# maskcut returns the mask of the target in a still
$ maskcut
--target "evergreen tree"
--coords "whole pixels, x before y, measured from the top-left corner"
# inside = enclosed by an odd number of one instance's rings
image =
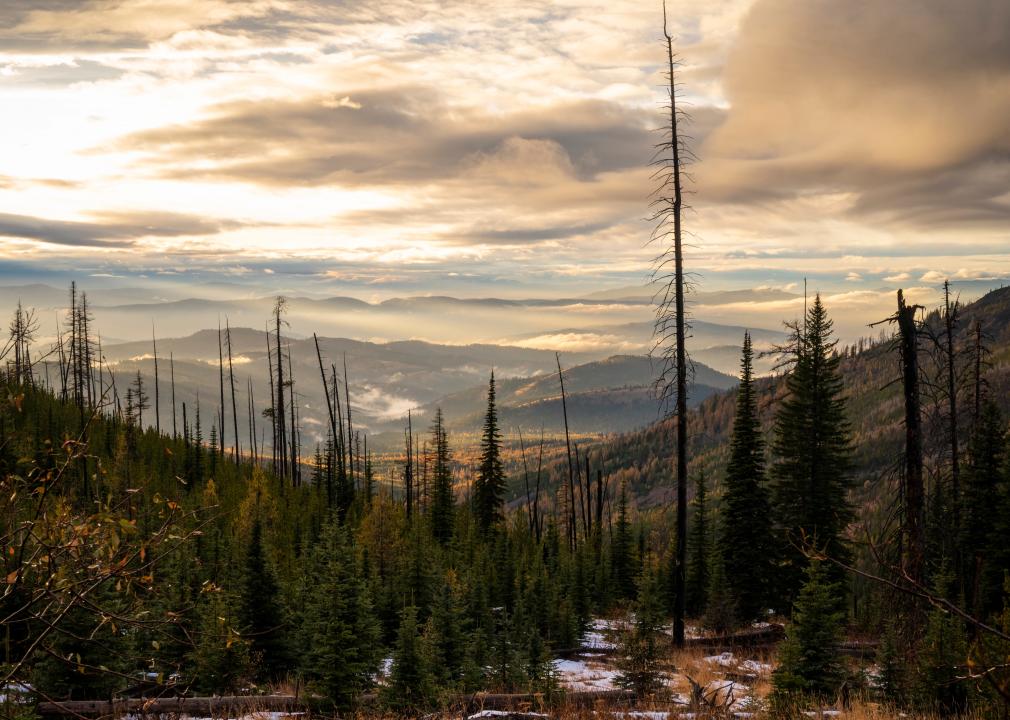
[[[465,634],[468,623],[458,590],[454,582],[447,578],[436,597],[426,629],[426,639],[431,645],[435,661],[432,670],[444,685],[458,684],[464,676],[466,647]]]
[[[892,704],[903,704],[907,684],[905,659],[901,653],[902,644],[898,635],[897,624],[892,622],[887,627],[880,642],[876,656],[876,663],[879,670],[876,680],[876,689],[881,699]]]
[[[708,565],[710,556],[707,501],[707,488],[704,471],[697,476],[693,516],[689,534],[686,612],[694,618],[705,611],[709,581],[709,569]]]
[[[833,581],[821,561],[812,560],[806,570],[806,580],[794,605],[792,620],[787,631],[787,637],[780,647],[778,667],[773,675],[774,701],[782,707],[794,706],[808,699],[834,699],[845,678],[845,670],[838,649],[842,636],[844,616],[840,586]]]
[[[800,586],[807,558],[798,546],[808,542],[835,559],[849,560],[849,551],[842,534],[852,515],[847,495],[851,462],[850,428],[847,418],[839,369],[840,357],[835,352],[836,341],[831,339],[832,324],[818,294],[806,315],[804,324],[794,329],[791,353],[793,365],[786,379],[787,395],[776,412],[773,450],[777,459],[773,467],[772,503],[778,532],[784,543],[782,554],[783,572],[778,584],[781,589],[780,607],[791,600]]]
[[[988,617],[1001,608],[1001,591],[1004,567],[998,560],[1006,556],[1006,537],[996,532],[1000,523],[1008,520],[1000,517],[1001,499],[1000,487],[1004,479],[1004,466],[1006,455],[1006,425],[998,408],[991,400],[983,402],[981,416],[970,441],[969,460],[964,477],[961,515],[963,519],[961,535],[962,556],[966,562],[966,599],[969,610],[979,617]]]
[[[649,568],[647,564],[643,564],[643,569],[638,578],[638,598],[634,606],[635,614],[632,626],[623,633],[618,664],[619,673],[615,683],[621,687],[632,690],[641,698],[655,693],[662,685],[662,676],[660,666],[659,640],[662,632],[664,615],[662,601],[662,594],[656,573]]]
[[[371,684],[380,661],[379,626],[375,619],[358,560],[347,530],[332,518],[324,527],[319,541],[309,554],[307,564],[302,576],[302,618],[299,641],[304,649],[302,657],[302,671],[309,684],[322,693],[340,707],[349,707],[361,692]]]
[[[947,716],[961,713],[967,708],[969,685],[964,679],[969,652],[964,623],[957,617],[940,608],[933,608],[927,618],[925,634],[918,648],[914,677],[915,681],[913,688],[916,702],[925,709]],[[934,581],[934,592],[941,596],[953,580],[949,571],[946,566],[940,568]]]
[[[244,638],[248,640],[255,664],[257,677],[263,680],[278,679],[288,667],[288,655],[285,643],[286,634],[281,609],[278,602],[279,589],[275,578],[266,561],[262,539],[261,521],[257,517],[253,522],[242,575],[239,608],[239,618]]]
[[[194,690],[208,694],[238,691],[241,682],[255,666],[251,662],[249,644],[238,630],[234,602],[219,586],[207,585],[199,597],[197,630],[190,658],[193,669]]]
[[[612,564],[616,594],[620,599],[629,599],[634,597],[635,589],[635,579],[633,549],[630,523],[628,516],[628,503],[626,483],[622,483],[618,503],[618,515],[615,527],[612,548]]]
[[[487,408],[482,433],[480,463],[474,489],[474,506],[478,525],[485,535],[493,525],[500,520],[506,486],[504,471],[501,458],[501,438],[499,430],[495,397],[495,383],[493,370],[489,381]]]
[[[125,684],[120,674],[128,670],[126,634],[117,630],[117,623],[110,618],[99,617],[83,604],[76,604],[66,613],[57,629],[49,634],[48,650],[32,668],[32,684],[54,698],[76,700],[109,698],[114,692],[123,688]],[[112,581],[107,581],[88,596],[89,603],[115,611],[119,602]],[[35,637],[42,632],[42,624],[33,629]]]
[[[445,546],[451,539],[453,532],[453,516],[454,500],[449,447],[440,406],[437,410],[432,428],[432,443],[434,451],[433,483],[430,513],[430,519],[432,534],[438,542]]]
[[[434,695],[434,685],[430,666],[423,648],[423,641],[419,634],[417,618],[417,606],[407,606],[400,613],[400,623],[392,665],[388,684],[383,693],[387,705],[400,712],[421,710],[430,705]]]
[[[774,568],[774,553],[770,506],[765,481],[764,441],[762,435],[753,380],[753,354],[750,334],[746,331],[742,351],[740,383],[737,390],[737,400],[730,455],[724,486],[720,546],[728,587],[740,619],[749,620],[756,618],[769,604],[769,584]]]
[[[713,552],[704,619],[705,626],[718,633],[725,634],[731,631],[738,623],[739,613],[735,597],[727,577],[725,562],[725,554],[720,546]]]

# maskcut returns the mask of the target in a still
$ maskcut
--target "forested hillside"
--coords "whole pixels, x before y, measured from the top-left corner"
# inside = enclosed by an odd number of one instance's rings
[[[855,494],[858,502],[872,502],[880,490],[878,484],[896,480],[903,433],[899,358],[892,341],[865,342],[840,349],[840,370],[844,385],[848,415],[853,428]],[[970,419],[974,401],[974,344],[976,327],[981,324],[982,394],[997,404],[1004,413],[1010,413],[1010,288],[993,291],[961,309],[957,329],[958,364],[957,383],[965,419]],[[670,443],[671,421],[663,421],[640,432],[622,434],[597,447],[607,470],[627,480],[648,506],[669,501],[668,470],[673,451]],[[692,413],[692,472],[705,472],[718,489],[728,456],[736,399],[731,391],[704,399]],[[786,392],[784,375],[755,379],[758,411],[765,433],[770,433],[775,410]],[[942,453],[942,402],[936,365],[927,362],[925,370],[933,385],[931,394],[924,391],[923,404],[932,423],[931,437],[935,452]],[[938,351],[929,336],[938,336],[942,330],[939,312],[926,315],[921,346],[924,355],[938,358]]]
[[[548,378],[487,384],[476,452],[455,452],[453,431],[441,408],[405,430],[403,454],[388,459],[382,479],[346,400],[348,385],[331,362],[326,384],[327,443],[301,457],[286,342],[279,334],[284,301],[276,301],[268,358],[276,393],[262,417],[276,443],[254,455],[220,442],[221,425],[207,416],[231,417],[222,362],[220,397],[180,406],[158,431],[144,379],[117,377],[97,357],[86,305],[72,292],[66,333],[49,353],[32,341],[37,322],[31,309],[17,308],[5,352],[5,399],[0,410],[7,585],[3,596],[7,681],[47,701],[145,694],[265,692],[291,682],[305,686],[317,709],[382,707],[408,713],[450,705],[475,692],[538,693],[549,699],[577,687],[556,657],[592,642],[616,649],[617,683],[641,695],[656,692],[663,619],[676,600],[674,542],[665,512],[669,490],[669,422],[598,444],[584,437],[503,443],[501,399],[548,397]],[[845,683],[860,693],[951,709],[993,699],[1008,678],[992,658],[1003,651],[1002,634],[972,636],[961,622],[983,629],[998,621],[1005,596],[1001,573],[1010,570],[1002,540],[1010,512],[1005,425],[1010,289],[926,315],[915,331],[922,354],[925,490],[922,562],[904,590],[959,610],[962,620],[930,614],[930,631],[953,646],[924,645],[916,657],[893,655],[903,629],[889,621],[893,598],[874,576],[873,561],[903,563],[907,524],[891,532],[908,482],[895,458],[904,459],[897,354],[891,341],[836,351],[829,317],[818,296],[782,354],[790,362],[776,378],[755,378],[751,337],[744,334],[740,386],[704,400],[693,412],[693,494],[686,607],[700,635],[748,630],[752,622],[792,615],[792,633],[782,647],[771,704],[820,697]],[[882,640],[878,663],[896,674],[884,685],[842,665],[833,650],[847,632]],[[987,668],[992,688],[947,674],[943,687],[923,681],[964,657]],[[570,385],[583,390],[609,373],[605,363],[570,372]],[[960,484],[952,484],[947,428],[963,436]],[[951,399],[932,395],[945,376],[955,379],[955,422],[943,414]],[[569,415],[584,411],[576,391],[560,400]],[[594,627],[606,627],[613,640],[592,639]],[[710,372],[697,376],[728,386],[732,381]],[[627,616],[613,627],[593,618]],[[948,532],[951,513],[960,518],[958,532]],[[943,357],[954,357],[953,374],[946,373]],[[809,657],[816,642],[822,667]]]

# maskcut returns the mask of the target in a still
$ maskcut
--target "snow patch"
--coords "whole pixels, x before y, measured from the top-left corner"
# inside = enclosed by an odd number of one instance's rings
[[[553,664],[561,684],[569,690],[578,691],[616,690],[615,680],[619,676],[619,672],[597,663],[590,663],[584,660],[566,659],[554,659]]]

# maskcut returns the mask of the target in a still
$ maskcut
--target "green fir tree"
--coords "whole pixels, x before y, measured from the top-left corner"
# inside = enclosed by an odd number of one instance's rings
[[[770,506],[765,481],[764,443],[758,414],[757,401],[753,380],[753,353],[750,334],[746,332],[742,352],[740,383],[737,390],[737,405],[721,510],[721,536],[719,545],[726,574],[727,585],[740,620],[754,620],[769,605],[770,583],[775,565]]]

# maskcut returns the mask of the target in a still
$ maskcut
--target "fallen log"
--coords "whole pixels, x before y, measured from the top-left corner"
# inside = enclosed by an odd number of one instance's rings
[[[693,648],[711,650],[730,651],[736,648],[769,646],[777,643],[785,638],[785,629],[783,625],[777,624],[771,624],[764,627],[729,635],[693,638],[688,638],[685,643],[687,648]]]
[[[611,702],[620,702],[634,699],[635,695],[632,691],[622,690],[596,690],[594,691],[562,691],[553,696],[539,694],[478,693],[466,698],[466,707],[468,712],[483,710],[502,710],[520,707],[539,707],[555,705],[559,703],[570,706],[587,707],[602,701]]]
[[[185,715],[207,717],[234,717],[257,712],[298,712],[308,710],[312,704],[309,699],[283,695],[246,696],[131,698],[111,700],[93,700],[50,702],[40,702],[37,706],[37,713],[43,717],[66,717],[110,718],[128,715]],[[622,702],[634,699],[634,693],[626,690],[599,690],[594,691],[560,692],[556,695],[548,697],[542,694],[479,693],[458,698],[456,706],[464,706],[468,712],[551,706],[559,703],[570,706],[588,707],[600,702]],[[366,703],[370,696],[362,696],[361,700]]]
[[[307,708],[305,701],[293,696],[281,695],[248,696],[186,697],[136,698],[109,700],[91,700],[52,702],[40,702],[37,707],[38,715],[45,716],[115,717],[127,714],[136,715],[184,715],[214,717],[235,717],[240,714],[264,711],[295,712]]]

